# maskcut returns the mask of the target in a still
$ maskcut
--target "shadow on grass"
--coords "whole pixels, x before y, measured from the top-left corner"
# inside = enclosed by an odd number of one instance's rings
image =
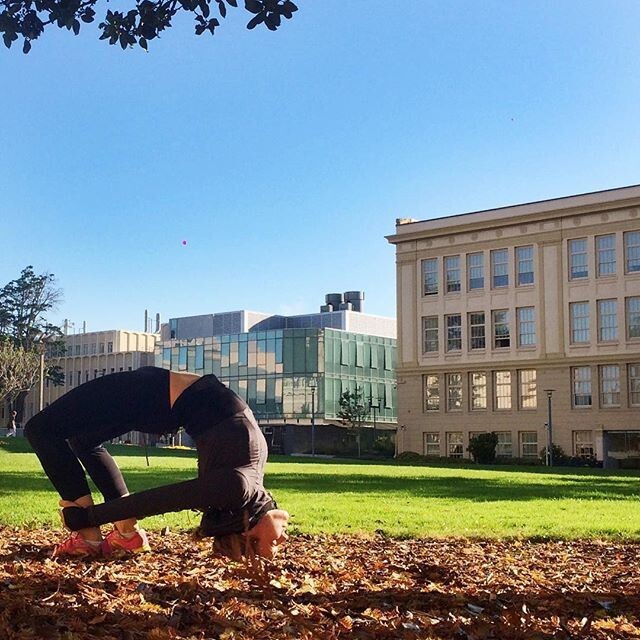
[[[575,477],[553,485],[543,482],[535,482],[530,479],[515,481],[509,478],[500,479],[474,478],[460,476],[423,478],[413,477],[383,477],[372,475],[342,476],[318,475],[298,475],[271,473],[266,476],[266,483],[270,489],[294,491],[309,494],[345,493],[368,494],[399,494],[411,497],[445,499],[456,498],[480,502],[495,501],[522,501],[542,499],[571,499],[588,500],[592,499],[629,500],[640,497],[640,488],[635,482],[587,477]]]
[[[498,501],[524,501],[542,499],[572,499],[585,500],[600,499],[625,501],[639,498],[640,489],[636,482],[613,478],[575,477],[568,478],[557,484],[537,482],[528,477],[517,479],[509,477],[495,478],[478,478],[459,476],[420,478],[422,477],[394,477],[374,475],[349,475],[270,473],[264,478],[267,488],[277,494],[282,491],[318,496],[343,493],[386,496],[401,500],[405,498],[444,499],[463,499],[477,502]],[[195,469],[170,469],[152,466],[146,468],[124,469],[123,473],[129,489],[134,492],[158,486],[185,481],[195,476]],[[12,471],[0,473],[0,496],[53,490],[44,473]]]

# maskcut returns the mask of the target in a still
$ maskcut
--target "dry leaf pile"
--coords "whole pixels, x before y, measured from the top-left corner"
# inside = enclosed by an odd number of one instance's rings
[[[196,541],[186,534],[151,535],[153,553],[126,559],[77,560],[48,558],[61,532],[0,529],[0,638],[4,640],[51,639],[78,640],[93,638],[108,640],[188,640],[261,638],[314,639],[352,638],[391,639],[470,639],[531,640],[575,638],[612,639],[640,638],[640,544],[604,541],[542,542],[516,541],[416,540],[407,541],[347,536],[294,536],[274,563],[259,567],[230,563],[212,554],[210,541]]]

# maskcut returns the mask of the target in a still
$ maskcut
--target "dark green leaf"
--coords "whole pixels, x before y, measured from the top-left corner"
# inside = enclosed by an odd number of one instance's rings
[[[258,0],[245,0],[245,8],[250,12],[256,14],[260,13],[264,8],[263,3]],[[247,28],[253,28],[252,26]],[[255,23],[258,24],[260,23]],[[252,25],[255,26],[257,25]]]
[[[264,21],[264,15],[260,14],[251,19],[247,25],[247,29],[252,29],[256,26]]]
[[[31,43],[29,40],[25,40],[24,42],[23,49],[23,53],[26,54],[31,50]]]
[[[272,13],[266,16],[264,21],[269,30],[275,31],[279,27],[281,22],[280,15]]]

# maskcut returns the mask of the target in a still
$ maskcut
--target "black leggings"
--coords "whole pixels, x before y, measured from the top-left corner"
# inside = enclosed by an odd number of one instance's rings
[[[106,501],[90,508],[91,525],[98,525],[130,518],[138,518],[191,508],[227,510],[241,509],[249,502],[264,502],[263,474],[267,456],[266,442],[250,410],[246,410],[211,426],[196,439],[198,458],[198,477],[187,481],[143,491],[130,495],[118,466],[101,443],[123,433],[122,429],[105,428],[92,424],[86,425],[81,434],[69,435],[63,425],[50,420],[46,411],[36,415],[26,424],[25,433],[51,482],[64,500],[73,501],[90,493],[85,470],[94,482]]]

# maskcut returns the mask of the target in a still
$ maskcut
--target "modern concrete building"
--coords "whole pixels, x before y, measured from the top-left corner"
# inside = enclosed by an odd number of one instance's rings
[[[156,347],[156,365],[173,370],[215,375],[247,401],[275,450],[285,453],[310,451],[312,447],[310,427],[313,423],[313,448],[319,452],[332,453],[339,446],[338,439],[346,436],[339,415],[339,397],[345,391],[361,388],[371,408],[365,424],[379,429],[396,425],[395,375],[396,327],[394,319],[365,314],[362,310],[364,296],[360,291],[342,294],[329,294],[319,313],[290,316],[283,316],[247,311],[237,311],[171,319],[161,330],[162,340]]]
[[[594,455],[608,466],[630,466],[640,458],[640,185],[421,221],[398,219],[395,234],[388,237],[397,254],[398,360],[399,450],[439,456],[468,457],[468,440],[474,433],[494,431],[499,435],[498,454],[524,458],[538,456],[547,441],[550,413],[553,441],[568,454],[580,456]]]

